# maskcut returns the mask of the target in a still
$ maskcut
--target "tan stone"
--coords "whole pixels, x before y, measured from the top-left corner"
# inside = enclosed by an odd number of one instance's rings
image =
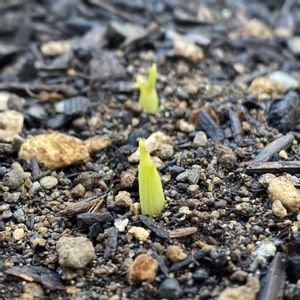
[[[248,276],[247,283],[246,285],[234,288],[228,287],[223,290],[219,296],[218,300],[255,300],[257,294],[260,289],[260,284],[258,279],[254,277],[250,276]]]
[[[150,256],[146,254],[139,254],[129,268],[128,273],[128,280],[130,284],[131,284],[137,281],[140,282],[149,282],[149,283],[153,282],[156,276],[158,268],[158,262]]]
[[[60,55],[71,51],[71,46],[69,42],[61,40],[56,40],[58,41],[49,41],[42,44],[41,49],[42,54],[46,56],[55,56]]]
[[[80,289],[75,286],[67,286],[66,289],[66,293],[70,295],[74,295],[79,293],[80,291]]]
[[[287,217],[287,211],[280,201],[279,200],[275,200],[272,205],[272,210],[275,216],[276,216],[281,219],[285,217],[286,215]]]
[[[292,212],[298,212],[300,207],[300,192],[297,190],[292,181],[289,177],[285,176],[280,176],[270,180],[268,188],[268,194],[271,199],[273,202],[277,200],[279,200],[286,209]]]
[[[91,155],[94,154],[95,154],[110,146],[111,145],[111,141],[109,138],[105,137],[98,136],[94,136],[84,141],[84,143],[88,149],[88,150]]]
[[[33,248],[34,249],[38,247],[44,247],[46,244],[46,240],[42,238],[34,238],[31,242],[31,244]]]
[[[176,263],[186,258],[187,256],[187,255],[180,246],[176,245],[171,245],[169,246],[168,247],[166,253],[167,256],[171,262]]]
[[[201,61],[204,57],[204,53],[202,49],[191,42],[183,40],[184,39],[177,39],[174,41],[173,48],[176,56],[186,59],[194,63],[197,63]]]
[[[17,241],[22,240],[26,235],[26,233],[23,228],[18,228],[14,230],[13,235],[14,239]]]
[[[130,206],[130,211],[132,215],[136,215],[140,214],[141,209],[140,207],[140,203],[136,202],[134,203]]]
[[[2,243],[10,240],[11,239],[11,235],[12,233],[6,229],[5,231],[1,231],[0,234],[0,243]]]
[[[247,36],[253,37],[261,39],[271,39],[273,38],[273,34],[270,28],[266,26],[263,22],[259,20],[254,18],[247,22],[242,29],[243,34]]]
[[[75,269],[79,269],[83,268],[88,264],[89,264],[91,260],[95,258],[95,250],[93,245],[91,241],[85,237],[82,236],[78,237],[66,237],[62,236],[57,242],[56,247],[58,254],[59,258],[59,262],[61,266]]]
[[[249,90],[251,93],[258,94],[263,93],[268,94],[277,93],[282,94],[285,92],[285,88],[282,86],[274,82],[270,79],[266,77],[256,77],[252,82],[249,88]]]
[[[134,236],[137,240],[142,241],[146,241],[148,238],[150,234],[149,231],[148,231],[142,227],[134,226],[127,232]]]
[[[72,188],[71,193],[74,197],[78,197],[79,198],[84,196],[86,192],[86,190],[84,186],[80,183],[78,184],[74,187]]]
[[[195,131],[195,125],[191,124],[192,123],[189,123],[182,119],[180,119],[179,121],[178,119],[177,125],[180,130],[180,131],[188,133]]]
[[[122,207],[130,208],[130,207],[133,203],[133,201],[129,192],[125,191],[120,191],[115,197],[115,202],[117,206]]]
[[[28,282],[30,283],[26,283],[24,287],[24,292],[22,296],[22,300],[29,300],[40,299],[43,297],[44,291],[41,285],[33,282]]]
[[[43,163],[47,168],[54,169],[60,168],[85,161],[90,158],[89,153],[87,148],[83,142],[77,138],[64,134],[57,132],[51,132],[49,133],[35,136],[28,139],[22,144],[19,153],[19,158],[29,160],[32,158],[36,158],[39,163]]]
[[[12,142],[15,137],[22,131],[23,126],[24,118],[22,114],[16,111],[12,110],[9,110],[4,112],[0,112],[0,141],[5,142]]]

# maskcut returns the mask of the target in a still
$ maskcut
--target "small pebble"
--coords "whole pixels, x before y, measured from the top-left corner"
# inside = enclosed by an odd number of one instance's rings
[[[135,259],[131,265],[128,270],[128,280],[130,284],[132,284],[137,281],[140,282],[149,282],[149,283],[153,282],[156,276],[158,268],[158,262],[150,256],[146,254],[139,254]]]
[[[150,154],[159,149],[163,151],[160,151],[162,156],[169,157],[173,155],[173,153],[171,153],[171,148],[169,147],[162,149],[162,145],[172,145],[172,138],[166,135],[162,132],[161,131],[157,131],[152,134],[145,140],[145,144],[147,148],[147,149]],[[133,154],[129,156],[128,161],[132,163],[138,163],[140,158],[139,154],[139,150],[137,149]],[[161,156],[159,157],[163,159]]]
[[[142,241],[142,242],[147,240],[150,234],[149,231],[148,231],[142,227],[133,226],[128,232],[136,238],[137,240]]]
[[[49,190],[55,187],[58,183],[58,179],[56,177],[50,176],[46,176],[41,179],[40,180],[41,187],[47,190]]]
[[[281,150],[279,153],[279,156],[284,159],[288,159],[288,155],[286,151],[285,150]]]
[[[10,209],[5,211],[4,211],[1,216],[3,220],[5,220],[10,219],[13,215],[13,214]]]
[[[193,185],[189,185],[187,189],[187,191],[190,195],[195,196],[199,191],[199,186],[194,184]]]
[[[199,269],[198,269],[194,272],[192,276],[195,281],[195,282],[200,283],[204,282],[209,276],[209,274],[205,269],[201,268]]]
[[[299,86],[299,84],[295,78],[291,76],[287,73],[280,71],[275,71],[269,75],[269,78],[274,82],[282,86],[287,90],[293,89],[297,89]]]
[[[36,194],[37,192],[41,190],[41,186],[39,182],[37,181],[36,181],[32,183],[32,185],[29,190],[29,194],[32,196]]]
[[[238,270],[234,272],[230,277],[230,279],[238,282],[242,283],[246,282],[248,275],[248,273],[242,270]]]
[[[194,145],[198,147],[198,146],[202,146],[203,147],[207,145],[208,140],[206,135],[205,132],[201,131],[199,133],[198,131],[194,138],[193,143]]]
[[[24,208],[18,208],[13,214],[13,216],[16,220],[18,223],[22,223],[25,222],[25,213],[23,209]]]
[[[166,254],[168,258],[171,262],[176,263],[186,258],[187,256],[187,255],[180,246],[176,245],[169,245],[167,249]]]
[[[3,203],[5,204],[0,205],[0,213],[5,211],[9,210],[10,207],[9,204]]]
[[[26,234],[23,228],[18,228],[14,230],[13,234],[13,238],[18,241],[22,240],[26,235]]]
[[[114,222],[114,227],[120,232],[125,232],[126,226],[128,225],[129,221],[129,219],[127,218],[123,219],[115,219]]]
[[[121,179],[120,177],[121,184],[123,188],[131,188],[136,178],[137,172],[137,170],[132,168],[133,169],[131,169],[124,171],[121,172]]]
[[[272,210],[274,214],[274,215],[281,219],[283,219],[286,215],[287,217],[287,211],[279,200],[275,200],[272,204]]]
[[[140,214],[141,209],[140,207],[140,203],[136,202],[130,205],[130,211],[132,215],[136,215]]]
[[[169,168],[170,173],[173,178],[177,177],[179,174],[185,171],[185,168],[184,168],[180,166],[175,165]]]
[[[158,150],[158,154],[159,158],[163,160],[167,160],[172,158],[174,154],[174,149],[172,145],[170,144],[161,144]]]
[[[288,42],[288,47],[293,54],[297,56],[300,56],[300,36],[295,36],[291,38]]]
[[[74,187],[72,188],[71,193],[74,197],[80,198],[84,196],[86,192],[85,187],[81,184],[80,183],[78,184]]]
[[[195,131],[195,125],[189,123],[182,119],[180,119],[177,123],[177,125],[180,130],[180,131],[188,133]]]
[[[8,187],[12,190],[16,189],[24,182],[25,176],[24,170],[18,162],[14,162],[11,167],[11,170],[3,176],[3,184]]]
[[[188,206],[182,206],[181,208],[180,206],[179,213],[186,215],[190,215],[192,213]]]
[[[272,201],[274,201],[279,200],[286,209],[292,212],[298,212],[300,207],[300,192],[297,190],[292,181],[288,176],[280,176],[270,180],[268,188],[268,194]]]
[[[115,204],[120,207],[130,208],[133,203],[133,201],[129,192],[125,191],[121,191],[116,195],[115,200]]]
[[[183,291],[179,283],[176,279],[168,278],[161,283],[161,284],[158,290],[158,293],[159,297],[167,299],[178,299],[182,296],[183,292]]]
[[[92,171],[87,171],[85,172],[81,172],[78,177],[74,180],[74,184],[79,184],[83,185],[86,191],[88,191],[92,190],[99,185],[99,181],[100,177],[99,173]]]
[[[274,82],[270,79],[266,77],[256,77],[252,82],[248,90],[254,94],[262,94],[260,93],[268,94],[277,93],[282,94],[285,92],[285,88],[277,83]]]
[[[42,238],[33,238],[35,239],[31,240],[31,244],[33,249],[40,247],[41,248],[45,246],[46,244],[46,240]]]

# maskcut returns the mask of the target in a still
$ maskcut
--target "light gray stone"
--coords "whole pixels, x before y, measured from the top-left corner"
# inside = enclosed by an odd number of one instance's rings
[[[58,254],[59,258],[59,262],[61,266],[75,269],[80,269],[85,267],[89,263],[90,263],[93,258],[95,258],[95,251],[94,247],[92,243],[88,238],[84,237],[62,237],[57,241],[56,247]]]

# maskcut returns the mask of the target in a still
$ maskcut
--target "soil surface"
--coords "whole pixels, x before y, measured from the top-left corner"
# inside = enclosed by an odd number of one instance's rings
[[[299,162],[300,116],[300,1],[268,1],[218,0],[214,1],[140,0],[66,0],[56,1],[12,0],[0,2],[0,270],[0,299],[197,299],[244,300],[300,299],[300,238],[298,231],[300,224],[300,166]],[[160,174],[167,205],[160,216],[152,219],[140,213],[137,171],[138,160],[132,159],[140,138],[158,136],[151,154]],[[138,103],[137,75],[146,76],[153,62],[157,64],[158,72],[156,87],[161,108],[157,114],[146,114]]]

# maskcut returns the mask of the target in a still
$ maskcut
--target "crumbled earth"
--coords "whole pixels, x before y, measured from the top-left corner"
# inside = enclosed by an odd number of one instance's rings
[[[272,290],[280,299],[293,300],[300,298],[300,234],[299,188],[300,184],[299,144],[300,136],[300,1],[261,1],[231,0],[199,1],[160,0],[154,1],[95,0],[29,1],[14,0],[0,2],[0,270],[0,299],[200,299],[248,299],[271,300]],[[139,138],[144,138],[160,173],[167,205],[159,217],[153,218],[141,215],[139,202],[137,169],[139,157],[137,147]],[[135,81],[138,74],[145,76],[153,63],[158,65],[157,89],[161,110],[156,114],[145,114],[139,104]]]

